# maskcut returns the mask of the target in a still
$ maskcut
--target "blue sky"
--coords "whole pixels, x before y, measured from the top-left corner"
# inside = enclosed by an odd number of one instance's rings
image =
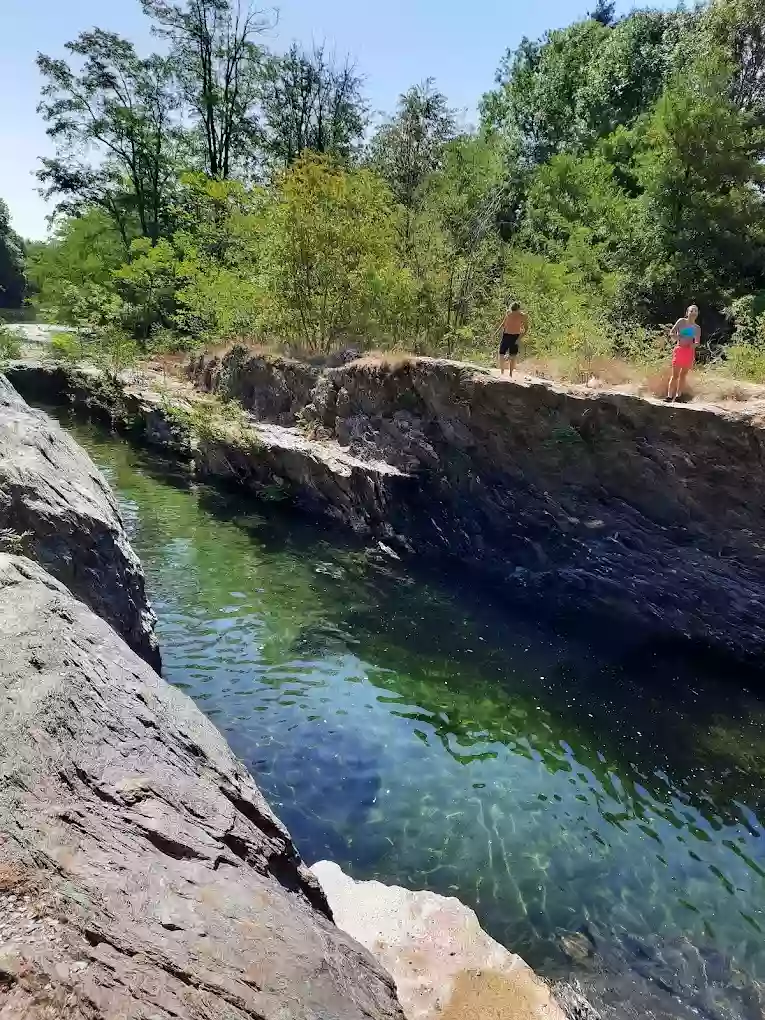
[[[595,0],[477,0],[467,3],[457,0],[281,0],[278,25],[267,40],[274,49],[282,49],[294,40],[305,43],[325,40],[341,57],[349,52],[366,78],[366,91],[374,110],[391,110],[399,94],[410,85],[432,75],[453,106],[472,118],[481,94],[492,86],[494,73],[504,51],[526,35],[536,37],[546,29],[567,24],[595,5]],[[40,82],[34,61],[37,51],[63,57],[65,42],[94,25],[122,33],[144,51],[153,45],[148,24],[141,14],[139,0],[2,0],[2,31],[0,35],[0,95],[4,96],[0,125],[0,195],[8,202],[14,228],[26,238],[43,238],[46,233],[47,206],[37,194],[34,174],[39,157],[51,151],[36,109]],[[624,1],[617,6],[622,13],[634,5]],[[669,0],[658,0],[655,6],[670,6]]]

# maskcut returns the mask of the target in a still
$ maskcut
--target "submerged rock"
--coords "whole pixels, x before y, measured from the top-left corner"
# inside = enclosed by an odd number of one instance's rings
[[[29,406],[0,375],[0,535],[7,550],[29,554],[97,614],[107,620],[137,653],[158,669],[161,663],[154,630],[155,618],[146,597],[143,570],[126,537],[114,497],[87,454],[50,418]]]
[[[475,913],[456,899],[443,897],[427,891],[415,892],[377,882],[354,881],[335,864],[324,860],[312,868],[327,896],[337,924],[368,948],[393,977],[407,1020],[564,1020],[565,1015],[545,983],[540,980],[521,958],[498,944],[481,929]]]
[[[4,1018],[59,1017],[69,1020],[246,1020],[285,1020],[403,1020],[391,980],[363,948],[334,925],[323,892],[300,860],[289,836],[218,732],[185,695],[168,685],[119,638],[114,630],[29,559],[0,553],[0,941],[0,1012]]]

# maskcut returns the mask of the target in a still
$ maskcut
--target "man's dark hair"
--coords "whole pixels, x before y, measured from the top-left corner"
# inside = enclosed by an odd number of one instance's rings
[[[516,312],[520,310],[521,306],[519,302],[515,301],[514,300],[511,304],[510,308],[511,312]]]

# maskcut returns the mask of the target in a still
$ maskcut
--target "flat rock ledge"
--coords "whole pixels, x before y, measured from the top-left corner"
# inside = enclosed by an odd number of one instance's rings
[[[491,939],[481,928],[474,912],[457,900],[425,891],[414,892],[373,881],[354,881],[332,862],[322,861],[311,868],[327,896],[337,924],[367,948],[393,977],[407,1020],[563,1020],[566,1016],[547,986],[522,959]]]
[[[102,618],[109,622],[133,649],[155,668],[160,669],[160,657],[154,629],[155,617],[146,596],[143,569],[126,536],[114,496],[86,453],[48,416],[29,407],[0,374],[0,548],[29,555]]]
[[[365,949],[336,927],[318,882],[303,866],[288,834],[219,733],[184,694],[168,685],[101,619],[31,559],[0,552],[0,916],[0,1016],[5,1020],[351,1020],[404,1020],[391,979]]]

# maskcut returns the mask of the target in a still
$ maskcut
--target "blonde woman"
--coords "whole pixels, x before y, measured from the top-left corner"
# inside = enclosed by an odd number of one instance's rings
[[[690,305],[687,310],[685,316],[677,320],[670,332],[670,337],[676,342],[673,351],[671,377],[669,383],[667,401],[675,401],[683,392],[688,372],[693,368],[695,361],[695,352],[701,338],[701,330],[697,323],[699,311],[697,305]]]

